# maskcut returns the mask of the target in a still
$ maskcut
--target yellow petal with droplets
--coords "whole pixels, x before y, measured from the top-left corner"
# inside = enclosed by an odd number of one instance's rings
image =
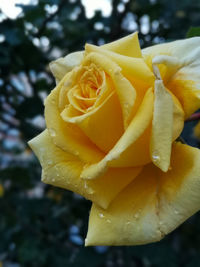
[[[158,214],[160,222],[160,227],[161,231],[165,234],[169,233],[200,209],[200,163],[200,150],[196,148],[181,144],[182,143],[175,143],[172,148],[171,170],[166,173],[159,171],[158,176],[158,181],[159,185],[158,190],[159,206],[159,210]]]
[[[154,98],[153,93],[151,87],[147,92],[141,105],[137,113],[125,132],[113,148],[101,161],[96,164],[93,164],[84,169],[81,176],[86,179],[92,179],[96,178],[104,173],[109,166],[114,167],[133,167],[146,164],[150,162],[149,143],[150,139],[150,135],[149,126],[151,125],[153,109],[153,102]]]
[[[139,42],[138,37],[138,33],[136,32],[132,34],[131,34],[116,41],[103,45],[102,47],[107,50],[112,51],[119,54],[126,56],[133,57],[141,58],[142,56]]]
[[[172,151],[172,166],[171,170],[165,173],[158,169],[152,164],[145,166],[142,171],[112,202],[109,207],[105,210],[93,203],[90,215],[88,233],[85,242],[86,246],[95,245],[135,245],[148,243],[158,241],[167,234],[172,231],[187,219],[200,209],[200,154],[200,150],[180,143],[174,143]]]
[[[80,173],[84,166],[83,162],[80,161],[79,158],[68,153],[55,146],[50,137],[47,130],[45,131],[30,141],[29,144],[39,159],[42,166],[42,182],[70,190],[79,194],[96,203],[104,208],[107,208],[109,204],[123,188],[124,188],[138,175],[142,168],[141,167],[135,168],[128,168],[125,170],[120,168],[118,169],[109,169],[101,179],[90,181],[86,181],[80,178]]]
[[[85,242],[85,246],[104,245],[136,245],[159,241],[162,237],[162,233],[159,229],[159,222],[157,214],[157,193],[156,195],[157,182],[154,171],[156,167],[151,167],[154,165],[151,165],[144,168],[137,178],[122,191],[112,202],[109,207],[105,210],[94,204],[92,206],[89,221],[89,226],[87,236]]]
[[[167,91],[164,86],[162,80],[156,80],[155,83],[154,93],[155,97],[154,102],[154,106],[152,126],[151,141],[150,147],[151,151],[151,156],[153,163],[163,171],[167,171],[170,165],[171,149],[172,140],[173,132],[173,101],[171,95]]]

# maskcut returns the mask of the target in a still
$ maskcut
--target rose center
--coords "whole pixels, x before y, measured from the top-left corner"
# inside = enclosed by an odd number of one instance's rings
[[[104,86],[106,78],[105,75],[104,71],[95,65],[95,64],[91,63],[90,65],[83,66],[80,70],[76,80],[77,84],[76,85],[72,90],[70,94],[71,103],[75,108],[84,113],[85,113],[91,109],[94,105],[101,94],[100,95],[101,90]]]
[[[83,71],[84,71],[79,81],[79,87],[81,91],[82,96],[86,98],[95,98],[99,95],[103,81],[103,71],[99,69],[96,65],[92,63],[91,65],[83,67]]]

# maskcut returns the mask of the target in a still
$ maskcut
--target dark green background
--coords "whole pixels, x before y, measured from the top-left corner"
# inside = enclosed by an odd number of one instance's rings
[[[177,266],[192,267],[200,266],[200,215],[196,214],[171,234],[159,243],[149,245],[130,247],[98,247],[84,248],[83,241],[86,234],[90,202],[67,191],[44,185],[40,182],[41,169],[38,162],[29,149],[26,142],[42,131],[42,127],[33,124],[33,118],[43,115],[43,102],[41,96],[49,93],[55,84],[54,80],[48,68],[48,63],[59,55],[64,55],[73,51],[82,50],[86,42],[100,44],[117,39],[132,32],[131,20],[135,21],[141,42],[142,47],[161,42],[184,38],[190,27],[198,27],[200,23],[200,1],[196,0],[165,0],[159,1],[137,0],[124,1],[112,0],[112,14],[105,18],[99,10],[90,20],[86,17],[84,7],[79,0],[75,1],[51,0],[40,0],[37,6],[22,6],[23,12],[19,17],[13,20],[4,17],[0,24],[0,168],[0,183],[4,188],[4,195],[0,199],[0,259],[5,267],[38,267],[42,266],[53,267],[73,266],[82,267],[91,267],[168,266]],[[183,135],[188,143],[198,147],[198,141],[192,138],[192,128],[195,123],[187,123]],[[142,33],[141,28],[146,14],[149,19],[149,31]],[[197,28],[193,28],[187,36],[196,36],[200,32]],[[55,4],[58,10],[51,14],[47,10]],[[123,11],[119,12],[119,6]]]

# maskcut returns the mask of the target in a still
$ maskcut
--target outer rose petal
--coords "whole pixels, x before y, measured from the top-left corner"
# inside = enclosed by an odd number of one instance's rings
[[[85,241],[85,245],[135,245],[158,241],[162,238],[162,234],[159,228],[156,203],[157,205],[157,194],[156,196],[157,181],[154,172],[155,167],[151,165],[144,168],[140,175],[119,194],[106,210],[102,209],[98,205],[93,204],[90,215],[89,222],[89,227],[87,237]]]
[[[193,38],[172,42],[164,44],[156,45],[142,50],[143,55],[147,63],[151,66],[153,58],[159,55],[165,55],[174,57],[175,60],[177,60],[177,69],[175,73],[171,77],[166,85],[177,97],[183,106],[187,118],[195,111],[200,107],[200,71],[199,73],[200,65],[200,37]],[[174,65],[172,62],[166,63],[166,57],[163,57],[163,64],[168,65],[166,71],[170,73]],[[159,60],[161,64],[162,63],[160,58]]]
[[[71,53],[64,57],[64,58],[62,57],[50,63],[50,69],[56,79],[56,81],[57,83],[61,81],[61,80],[66,74],[67,73],[73,69],[74,67],[79,66],[83,58],[83,52],[79,51],[81,52],[77,52]]]
[[[78,157],[72,155],[60,149],[54,145],[46,129],[45,131],[30,141],[29,144],[34,151],[38,158],[42,166],[42,181],[45,183],[50,184],[64,188],[70,190],[79,194],[99,205],[104,208],[107,208],[109,204],[123,188],[124,188],[138,175],[142,168],[142,167],[122,169],[109,169],[101,179],[89,181],[85,181],[79,177],[84,166],[83,162],[80,161]]]
[[[182,143],[175,143],[172,148],[171,171],[166,172],[168,173],[159,172],[159,176],[158,183],[159,187],[158,189],[159,209],[160,229],[166,235],[177,227],[188,218],[200,209],[200,150],[196,148],[181,144]]]
[[[140,46],[138,39],[138,33],[136,32],[132,34],[131,34],[116,41],[103,45],[102,47],[107,50],[112,51],[119,54],[130,57],[141,58],[142,56]]]
[[[86,245],[132,245],[143,244],[160,240],[164,235],[169,233],[200,209],[200,154],[198,149],[179,143],[175,143],[172,152],[172,170],[164,173],[151,164],[146,166],[136,179],[121,192],[111,204],[107,210],[103,210],[94,203],[91,210],[88,234],[86,240]]]
[[[138,33],[136,32],[134,33],[129,35],[116,41],[106,44],[102,46],[104,49],[118,53],[122,55],[128,56],[130,57],[141,58],[142,56],[140,47],[138,39]],[[67,72],[71,71],[74,67],[79,66],[83,58],[84,52],[80,51],[78,52],[71,53],[64,57],[59,58],[56,60],[51,62],[50,65],[50,69],[56,79],[57,83],[61,81],[61,79],[65,76]]]

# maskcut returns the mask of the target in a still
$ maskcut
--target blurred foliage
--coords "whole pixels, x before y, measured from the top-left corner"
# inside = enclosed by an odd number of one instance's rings
[[[187,33],[187,38],[195,37],[196,36],[200,36],[200,27],[191,27]]]
[[[167,266],[183,266],[192,267],[200,266],[200,218],[199,213],[191,218],[169,236],[159,243],[144,246],[128,247],[100,247],[84,248],[83,244],[87,229],[88,214],[90,206],[89,202],[71,192],[45,185],[40,182],[41,169],[38,162],[29,149],[26,142],[37,134],[41,132],[44,127],[43,112],[43,101],[46,96],[55,85],[53,78],[49,71],[48,63],[52,60],[73,51],[81,50],[86,42],[97,44],[101,44],[117,39],[138,29],[142,47],[166,41],[182,38],[188,33],[188,37],[199,35],[200,15],[200,2],[196,0],[159,0],[112,0],[112,13],[106,17],[100,11],[96,11],[92,18],[87,18],[85,8],[80,0],[40,0],[37,5],[19,5],[23,12],[13,21],[0,12],[0,177],[0,261],[5,266],[18,267],[59,266],[96,267]],[[191,136],[193,121],[184,130],[183,135],[187,142],[197,146],[199,145]],[[194,27],[188,32],[190,26]]]

